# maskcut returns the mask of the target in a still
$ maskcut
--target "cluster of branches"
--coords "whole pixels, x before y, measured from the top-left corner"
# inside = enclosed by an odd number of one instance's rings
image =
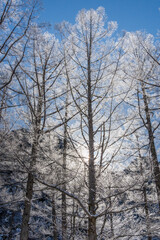
[[[20,206],[22,210],[22,219],[17,227],[14,213],[10,221],[12,226],[2,229],[9,240],[16,236],[23,240],[27,240],[31,236],[39,236],[35,226],[39,226],[40,218],[45,216],[45,221],[51,221],[52,234],[42,226],[38,229],[44,235],[51,234],[54,239],[82,239],[94,240],[100,239],[141,239],[145,236],[149,240],[156,236],[160,236],[158,221],[160,205],[160,174],[158,158],[159,134],[159,42],[155,42],[151,35],[138,32],[134,33],[127,33],[120,38],[112,37],[118,25],[114,22],[110,22],[105,26],[106,17],[104,9],[100,7],[96,10],[82,10],[77,16],[75,26],[65,22],[56,26],[59,33],[59,41],[54,35],[44,31],[33,21],[38,1],[31,1],[26,10],[27,1],[11,0],[2,0],[0,4],[0,29],[2,33],[0,39],[0,95],[1,155],[2,181],[1,191],[2,209],[9,209],[13,214],[16,206]],[[40,201],[45,204],[46,211],[41,208]],[[126,233],[127,226],[131,229]],[[141,218],[141,225],[137,224]],[[16,232],[19,227],[21,232]]]

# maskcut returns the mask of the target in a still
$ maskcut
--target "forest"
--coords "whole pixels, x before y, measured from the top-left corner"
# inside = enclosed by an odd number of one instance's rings
[[[160,240],[160,143],[160,37],[142,31],[117,33],[118,22],[107,21],[107,16],[103,7],[88,10],[84,9],[78,12],[74,24],[65,21],[55,25],[55,34],[51,33],[47,24],[39,23],[37,19],[40,9],[38,0],[0,0],[0,7],[0,240],[122,240]]]

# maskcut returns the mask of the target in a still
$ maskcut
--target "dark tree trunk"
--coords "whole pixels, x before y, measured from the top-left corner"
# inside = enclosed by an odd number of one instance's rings
[[[149,211],[148,205],[147,194],[146,184],[144,182],[144,185],[142,191],[144,202],[144,207],[146,218],[146,226],[147,230],[148,240],[152,240],[151,232],[150,229],[151,229],[150,226]],[[140,165],[141,175],[143,179],[143,165],[141,161]],[[139,152],[139,156],[142,161],[141,153],[140,155],[140,149]]]
[[[75,238],[75,229],[76,217],[75,206],[75,202],[73,198],[72,212],[72,215],[71,220],[72,218],[71,223],[71,239],[74,240]]]
[[[96,218],[94,217],[93,217],[89,218],[88,235],[88,239],[91,240],[96,240],[97,239],[96,230]]]
[[[27,182],[26,193],[24,205],[24,209],[23,213],[22,222],[20,238],[20,240],[28,240],[29,232],[29,223],[31,208],[31,204],[33,193],[33,187],[34,181],[33,172],[33,168],[36,162],[37,149],[38,143],[38,138],[37,138],[33,141],[32,150],[32,154],[31,152],[32,158],[32,159],[30,167],[30,172],[28,174],[28,178]]]
[[[147,127],[149,139],[150,148],[152,159],[152,163],[154,178],[156,186],[157,193],[158,197],[159,211],[160,209],[160,172],[158,160],[157,155],[154,139],[154,136],[152,128],[152,124],[151,122],[149,110],[147,98],[145,90],[145,87],[143,81],[141,84],[143,94],[143,98],[145,109],[146,118],[147,122]]]
[[[92,92],[91,73],[91,59],[92,39],[92,23],[91,21],[90,28],[90,41],[88,45],[87,51],[88,65],[88,77],[87,82],[88,94],[87,98],[88,102],[88,124],[89,144],[89,211],[91,215],[94,215],[96,214],[95,204],[96,198],[96,181],[94,160],[94,142],[93,123],[92,103]],[[89,220],[88,227],[88,239],[91,240],[95,240],[97,239],[96,228],[96,218],[93,216],[94,217],[89,217],[88,222]]]
[[[29,223],[31,207],[31,203],[33,192],[33,186],[34,180],[33,182],[33,177],[32,173],[29,173],[28,176],[27,186],[26,193],[26,198],[24,204],[24,209],[22,221],[21,232],[20,236],[20,240],[28,240],[29,230]]]
[[[149,211],[148,206],[147,195],[146,186],[144,186],[143,189],[144,204],[144,206],[146,217],[146,223],[148,238],[148,240],[152,240],[152,238],[150,230],[150,226]]]
[[[64,131],[63,148],[63,177],[62,175],[63,183],[63,188],[66,192],[66,171],[67,149],[67,125],[68,109],[68,94],[67,92],[66,99],[65,108],[64,127]],[[66,194],[64,193],[62,193],[62,238],[63,240],[67,240],[67,211]],[[67,84],[67,91],[68,89],[68,82]]]
[[[53,234],[54,240],[57,240],[58,238],[58,234],[59,236],[57,229],[56,214],[56,209],[55,200],[55,196],[53,193],[52,200],[52,214],[53,228]]]
[[[111,237],[114,237],[114,232],[113,219],[113,215],[114,214],[110,213],[110,223],[111,233]],[[109,199],[109,203],[111,210],[112,208],[112,200],[110,195]],[[111,190],[109,194],[111,195]],[[110,191],[110,186],[109,189]]]
[[[62,194],[62,239],[65,240],[67,239],[67,222],[66,207],[66,196],[63,192]],[[65,191],[64,185],[63,188]]]

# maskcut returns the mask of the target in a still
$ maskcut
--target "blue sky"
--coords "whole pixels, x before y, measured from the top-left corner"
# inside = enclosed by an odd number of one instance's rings
[[[54,25],[54,24],[62,22],[64,20],[69,22],[74,23],[76,15],[77,15],[78,11],[84,8],[88,9],[92,8],[95,9],[100,6],[104,6],[109,21],[114,20],[112,21],[117,21],[118,25],[118,31],[124,30],[129,31],[144,30],[155,35],[156,35],[158,29],[160,29],[160,10],[159,12],[160,4],[160,0],[42,0],[44,10],[40,14],[40,18],[41,22],[46,21],[52,24],[52,30]]]

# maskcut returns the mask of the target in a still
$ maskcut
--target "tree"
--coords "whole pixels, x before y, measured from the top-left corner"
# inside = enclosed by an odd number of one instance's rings
[[[105,13],[103,8],[98,8],[95,12],[92,8],[90,11],[82,10],[77,16],[75,25],[71,26],[64,22],[59,28],[64,37],[64,44],[65,50],[69,59],[66,65],[66,77],[69,83],[70,90],[75,108],[79,113],[75,119],[74,118],[76,131],[71,135],[68,133],[75,149],[81,148],[86,151],[85,158],[83,160],[88,172],[87,189],[88,187],[88,235],[90,240],[97,239],[96,224],[97,217],[96,212],[98,199],[96,198],[99,194],[97,187],[98,179],[100,174],[108,165],[112,164],[113,159],[116,155],[121,147],[122,141],[116,140],[113,129],[120,130],[120,126],[116,120],[118,109],[123,102],[127,94],[127,89],[120,98],[116,97],[117,91],[120,97],[121,93],[120,87],[116,89],[115,82],[117,75],[120,71],[119,66],[120,60],[123,55],[120,50],[120,46],[123,42],[122,38],[117,44],[111,37],[112,34],[115,30],[117,25],[113,22],[108,22],[108,29],[104,28]],[[110,151],[109,159],[105,159],[109,146],[115,144],[116,147],[112,149],[112,154]],[[119,79],[119,86],[122,84],[120,77]],[[120,134],[118,138],[122,139],[123,138]],[[77,147],[74,143],[77,142]]]
[[[131,65],[130,72],[126,71],[129,77],[135,80],[138,102],[138,112],[142,122],[146,130],[148,137],[148,143],[152,158],[152,169],[156,187],[157,190],[158,202],[160,208],[160,172],[158,159],[156,145],[156,132],[159,127],[159,122],[156,116],[158,116],[159,106],[156,107],[159,96],[157,93],[159,87],[157,84],[157,65],[155,65],[155,61],[149,56],[141,43],[143,40],[143,44],[148,48],[150,48],[150,51],[155,51],[155,47],[153,43],[153,37],[150,35],[145,35],[139,32],[135,34],[128,34],[130,41],[130,45],[128,53],[130,55],[133,57],[131,61],[130,59]]]
[[[23,61],[20,65],[18,70],[15,74],[20,87],[24,97],[23,101],[25,101],[27,106],[23,114],[28,121],[30,128],[32,141],[30,167],[26,169],[28,172],[28,176],[26,190],[26,195],[25,199],[23,216],[22,221],[21,234],[20,239],[27,240],[29,235],[29,223],[31,208],[31,203],[33,194],[34,176],[35,169],[40,150],[39,147],[39,142],[41,138],[46,127],[47,121],[52,114],[54,107],[53,103],[56,97],[53,90],[53,86],[55,83],[61,71],[59,67],[61,62],[60,56],[58,52],[58,42],[52,34],[46,33],[42,34],[35,25],[32,30],[29,41],[30,48]],[[28,61],[28,64],[25,63]]]

